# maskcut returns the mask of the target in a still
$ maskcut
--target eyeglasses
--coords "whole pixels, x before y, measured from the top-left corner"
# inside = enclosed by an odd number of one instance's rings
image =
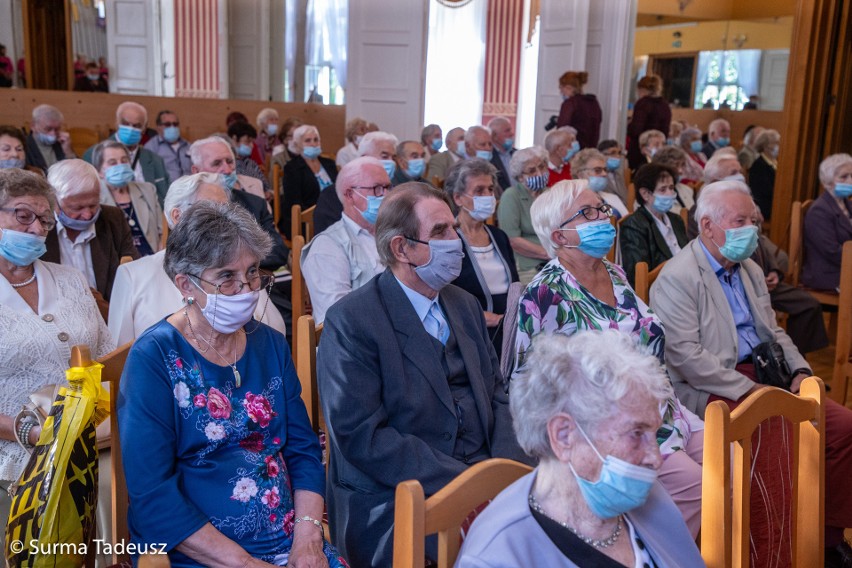
[[[36,214],[32,211],[24,208],[0,208],[1,211],[14,213],[16,219],[20,224],[29,226],[38,219],[42,227],[47,231],[52,230],[56,224],[55,218],[51,216],[50,217],[40,216]]]
[[[231,278],[219,283],[212,282],[204,279],[199,276],[189,275],[201,281],[216,287],[216,294],[222,294],[228,296],[233,296],[239,294],[246,285],[252,291],[257,291],[263,288],[268,288],[274,279],[272,275],[253,267],[248,275],[249,282],[244,282],[235,278]]]
[[[373,186],[351,186],[350,189],[359,190],[366,190],[371,192],[373,196],[378,197],[383,197],[386,193],[392,189],[392,184],[377,184]]]
[[[593,221],[599,219],[601,213],[606,217],[611,217],[613,210],[609,204],[604,203],[597,207],[587,206],[582,208],[558,227],[562,228],[576,218],[581,215],[588,221]]]

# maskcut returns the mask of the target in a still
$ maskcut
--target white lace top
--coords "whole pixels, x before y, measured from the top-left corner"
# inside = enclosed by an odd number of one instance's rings
[[[6,279],[0,276],[0,414],[14,417],[28,400],[28,395],[42,386],[64,382],[70,359],[72,345],[88,344],[94,357],[101,357],[115,349],[115,344],[91,294],[83,275],[77,269],[37,260],[34,264],[39,296],[38,314],[34,312]],[[0,440],[0,480],[15,481],[22,472],[29,455],[14,441]]]

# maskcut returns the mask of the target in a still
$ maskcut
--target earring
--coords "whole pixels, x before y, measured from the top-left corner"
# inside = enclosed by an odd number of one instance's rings
[[[193,296],[189,296],[185,298],[185,301],[189,307],[190,306],[193,305],[195,301],[195,299]]]

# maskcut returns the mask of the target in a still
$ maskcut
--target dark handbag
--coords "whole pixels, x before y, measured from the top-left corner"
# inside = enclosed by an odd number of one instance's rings
[[[781,345],[773,341],[761,343],[752,349],[752,358],[754,363],[757,379],[761,384],[780,388],[789,391],[793,378],[791,370],[787,362]]]

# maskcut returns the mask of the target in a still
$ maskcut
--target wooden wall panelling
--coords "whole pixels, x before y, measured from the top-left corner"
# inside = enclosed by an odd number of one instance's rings
[[[837,47],[834,51],[835,65],[833,72],[832,90],[830,95],[835,102],[829,106],[825,140],[826,146],[825,155],[841,152],[852,153],[852,84],[849,80],[852,75],[852,3],[847,1],[841,4],[838,25],[838,36]]]
[[[826,151],[824,139],[830,102],[829,90],[836,45],[835,31],[842,0],[799,0],[795,19],[785,99],[784,126],[781,131],[782,143],[776,179],[770,237],[776,243],[782,246],[786,245],[792,202],[813,197],[818,194],[818,166]]]
[[[738,149],[741,144],[746,127],[753,124],[777,130],[783,134],[784,122],[784,112],[752,110],[744,111],[677,108],[671,110],[673,120],[681,120],[698,127],[706,134],[710,122],[716,118],[725,118],[731,125],[731,139],[733,146]],[[786,142],[782,138],[782,145]]]
[[[0,89],[0,124],[24,126],[29,124],[33,107],[44,103],[54,105],[64,113],[66,128],[75,127],[92,128],[103,132],[106,137],[110,130],[115,128],[115,110],[120,103],[127,100],[133,100],[145,106],[148,112],[150,126],[154,126],[155,117],[160,110],[168,109],[177,113],[181,122],[182,131],[193,134],[191,141],[218,132],[225,132],[225,117],[232,111],[241,111],[253,122],[259,111],[267,107],[275,108],[282,119],[291,116],[300,117],[305,123],[316,125],[330,153],[338,149],[337,141],[344,139],[345,106],[329,106],[307,103],[289,103],[220,99],[204,99],[138,96],[116,94],[86,93],[24,89]]]

